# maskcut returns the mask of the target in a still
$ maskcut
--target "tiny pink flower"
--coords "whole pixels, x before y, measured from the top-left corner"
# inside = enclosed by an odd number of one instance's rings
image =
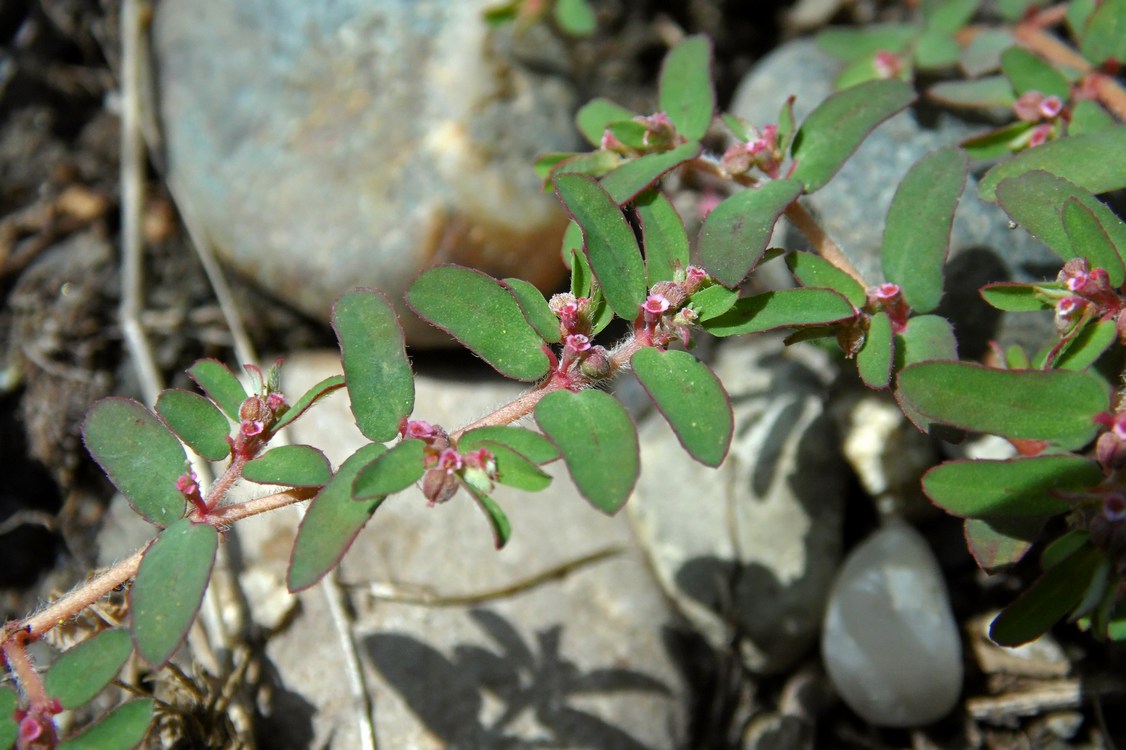
[[[620,140],[608,129],[603,133],[600,143],[600,149],[608,151],[619,151],[624,149],[624,146]]]
[[[1040,102],[1039,111],[1042,116],[1047,119],[1052,119],[1058,116],[1061,112],[1063,107],[1063,103],[1060,97],[1054,95],[1046,97]]]
[[[464,459],[454,448],[446,448],[441,451],[438,460],[438,468],[448,473],[452,473],[461,470],[464,465]]]
[[[671,305],[670,301],[664,295],[658,294],[650,294],[642,305],[642,309],[647,313],[651,315],[660,315],[667,311]]]
[[[418,439],[427,440],[433,438],[437,433],[436,428],[428,422],[421,420],[407,421],[403,431],[403,435],[404,439]]]
[[[876,298],[882,301],[894,300],[901,294],[901,290],[898,285],[891,283],[884,283],[875,288],[873,293]]]
[[[266,397],[267,405],[272,411],[277,412],[286,405],[286,400],[283,394],[279,392],[270,392]]]
[[[887,51],[880,51],[875,54],[874,65],[877,74],[880,78],[889,79],[898,76],[902,70],[902,61],[900,57],[894,53]]]
[[[240,424],[240,431],[245,437],[250,437],[264,433],[265,425],[263,421],[259,420],[243,420]]]
[[[565,348],[570,351],[576,353],[585,351],[591,348],[591,343],[589,337],[583,334],[569,334],[565,340]]]

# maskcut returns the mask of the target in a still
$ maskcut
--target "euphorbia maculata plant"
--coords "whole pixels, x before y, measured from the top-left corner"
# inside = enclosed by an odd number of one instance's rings
[[[966,540],[980,565],[991,570],[1014,564],[1032,548],[1049,518],[1063,516],[1067,531],[1042,549],[1043,576],[995,620],[991,634],[1001,644],[1025,643],[1068,615],[1100,637],[1126,637],[1126,621],[1118,607],[1126,560],[1126,409],[1117,373],[1096,368],[1126,341],[1126,225],[1096,195],[1126,187],[1126,142],[1121,89],[1111,75],[1126,42],[1101,30],[1126,27],[1126,1],[1074,2],[1064,12],[1005,2],[1007,45],[996,44],[997,29],[970,25],[977,1],[924,2],[916,25],[825,36],[825,47],[852,54],[842,87],[799,124],[786,100],[775,123],[747,123],[728,114],[716,119],[709,41],[690,36],[670,51],[660,72],[658,112],[642,116],[604,99],[581,108],[576,122],[594,150],[543,157],[536,166],[573,220],[562,249],[571,270],[570,290],[548,298],[522,279],[498,280],[466,267],[440,266],[422,273],[406,294],[407,305],[508,377],[531,384],[528,392],[475,423],[454,429],[426,421],[425,409],[415,409],[413,375],[393,305],[378,291],[357,289],[338,300],[331,319],[341,347],[343,376],[329,378],[292,402],[279,392],[277,366],[264,373],[250,366],[252,393],[218,361],[199,361],[188,371],[204,394],[165,390],[152,410],[117,397],[95,403],[83,427],[87,447],[114,484],[157,533],[149,546],[32,616],[3,626],[1,652],[20,692],[0,687],[0,746],[51,747],[59,743],[53,716],[88,702],[110,682],[133,653],[157,669],[172,659],[197,614],[224,530],[244,518],[311,499],[297,533],[287,575],[291,592],[310,587],[336,566],[360,530],[391,495],[417,485],[431,506],[466,498],[480,507],[498,549],[513,531],[493,492],[497,484],[535,492],[550,484],[542,465],[562,459],[581,495],[599,510],[614,514],[627,501],[640,470],[636,430],[626,410],[601,384],[630,369],[692,457],[712,467],[724,461],[734,428],[729,399],[716,375],[690,351],[701,332],[721,337],[783,329],[791,341],[834,340],[868,387],[890,392],[919,429],[999,435],[1014,445],[1014,459],[947,461],[926,474],[922,487],[939,507],[965,519]],[[1018,123],[998,136],[928,153],[904,176],[888,212],[881,251],[883,279],[864,279],[810,215],[801,199],[825,186],[875,126],[914,103],[911,72],[960,64],[974,76],[969,91],[1000,91],[996,69]],[[980,293],[1001,311],[1048,311],[1057,333],[1038,353],[997,347],[985,363],[959,361],[953,326],[939,314],[952,220],[974,157],[1009,156],[983,175],[978,192],[1061,256],[1059,277],[1034,284],[992,283]],[[271,439],[322,397],[346,387],[355,421],[369,442],[335,469],[312,445],[271,446]],[[63,654],[43,675],[31,663],[26,646],[114,589],[130,583],[130,629],[108,629]],[[660,183],[673,170],[702,172],[728,193],[703,219],[694,242]],[[149,727],[155,698],[124,703],[74,741],[123,748],[139,743]],[[748,275],[767,262],[785,262],[798,286],[754,294],[739,292]],[[775,225],[783,214],[808,238],[811,250],[785,253],[767,247]],[[227,468],[205,493],[188,467],[184,447]],[[238,480],[289,488],[266,497],[232,502],[228,493]],[[1043,40],[1050,23],[1065,17],[1079,50]],[[713,154],[702,143],[721,123],[732,145]],[[616,317],[629,329],[615,344],[599,338]],[[993,39],[994,68],[984,61],[983,39]],[[538,428],[513,426],[529,416]]]

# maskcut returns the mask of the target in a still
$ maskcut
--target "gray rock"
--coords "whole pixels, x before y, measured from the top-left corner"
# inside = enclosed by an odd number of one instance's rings
[[[779,338],[762,337],[720,347],[715,369],[731,395],[735,414],[735,436],[729,457],[717,471],[691,460],[662,419],[654,418],[641,429],[642,475],[628,509],[663,587],[693,625],[718,649],[738,641],[745,665],[759,673],[777,673],[793,665],[814,641],[840,551],[844,483],[836,433],[823,408],[823,379],[831,368],[817,350],[803,347],[784,349]]]
[[[499,276],[516,274],[538,284],[551,284],[561,273],[557,244],[565,223],[555,199],[542,193],[530,164],[538,154],[577,147],[571,115],[576,103],[570,86],[543,61],[553,58],[550,37],[511,37],[511,30],[490,31],[480,15],[491,0],[452,3],[352,0],[311,4],[269,0],[192,0],[159,5],[153,24],[154,53],[159,66],[159,96],[171,180],[189,200],[223,260],[282,299],[324,321],[335,298],[356,285],[378,286],[396,301],[419,270],[434,263],[453,261],[481,268]],[[411,333],[428,332],[406,316]]]
[[[880,263],[880,250],[887,211],[898,184],[908,169],[926,153],[986,130],[986,126],[968,124],[948,113],[911,109],[893,117],[877,128],[827,186],[804,200],[824,228],[838,243],[871,285],[884,281]],[[1040,348],[1045,331],[1038,323],[1051,327],[1050,317],[1021,315],[1003,317],[983,302],[976,291],[982,284],[995,281],[1036,281],[1054,277],[1060,266],[1060,260],[1024,231],[1011,230],[1006,214],[997,206],[985,203],[977,197],[977,181],[971,174],[955,216],[945,296],[940,312],[953,318],[965,356],[979,355],[990,337]],[[779,110],[787,95],[796,95],[794,110],[799,122],[831,93],[840,63],[819,50],[811,39],[802,39],[787,43],[762,60],[740,84],[729,111],[759,125],[777,122]],[[789,249],[809,249],[809,242],[790,226],[774,241]]]
[[[893,520],[854,550],[846,560],[830,596],[822,638],[822,653],[830,679],[845,702],[864,719],[878,726],[907,727],[926,725],[943,717],[955,706],[962,688],[963,668],[959,631],[951,611],[944,580],[934,555],[921,535],[904,522]]]

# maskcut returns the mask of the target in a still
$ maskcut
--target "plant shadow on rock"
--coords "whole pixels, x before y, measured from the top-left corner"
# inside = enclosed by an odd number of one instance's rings
[[[624,730],[599,717],[568,705],[571,698],[630,690],[669,695],[668,685],[639,671],[613,667],[584,671],[561,654],[563,631],[559,625],[535,632],[536,644],[529,644],[509,621],[493,612],[477,609],[467,613],[496,646],[496,651],[473,644],[457,644],[451,658],[412,636],[399,633],[377,633],[364,640],[374,666],[403,698],[417,718],[452,750],[513,748],[580,747],[596,750],[647,750],[644,745]],[[508,727],[527,711],[531,711],[550,738],[533,740],[520,737]],[[504,709],[494,721],[481,719],[486,689],[500,701]]]

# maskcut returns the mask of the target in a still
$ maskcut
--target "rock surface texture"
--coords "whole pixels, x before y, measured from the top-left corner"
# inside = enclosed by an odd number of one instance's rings
[[[152,34],[170,180],[192,207],[222,259],[279,298],[324,321],[335,298],[357,285],[378,286],[396,301],[419,270],[437,262],[459,262],[502,276],[518,274],[533,283],[552,284],[562,271],[557,251],[565,220],[554,198],[543,194],[530,165],[538,154],[577,146],[571,115],[576,103],[570,87],[545,61],[566,59],[547,36],[512,37],[506,30],[491,31],[480,17],[487,0],[454,3],[350,0],[311,4],[269,0],[190,0],[158,6]],[[408,314],[404,322],[416,340],[424,329]]]

